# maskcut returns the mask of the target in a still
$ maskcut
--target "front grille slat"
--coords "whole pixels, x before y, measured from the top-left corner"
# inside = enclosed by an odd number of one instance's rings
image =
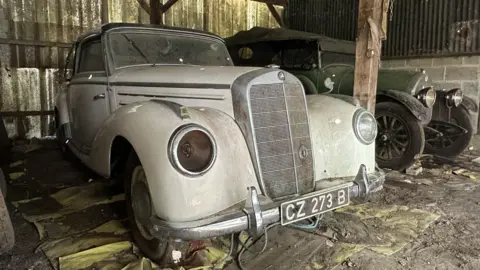
[[[305,99],[301,85],[297,84],[284,84],[253,85],[250,90],[250,108],[252,115],[253,130],[257,151],[262,180],[267,193],[270,197],[275,198],[296,194],[301,194],[313,190],[313,162]],[[300,158],[300,148],[308,156]]]

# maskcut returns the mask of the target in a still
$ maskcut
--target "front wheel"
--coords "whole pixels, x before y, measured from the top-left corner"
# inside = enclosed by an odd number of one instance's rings
[[[124,181],[125,185],[125,197],[128,216],[133,238],[136,244],[145,255],[161,266],[169,267],[174,266],[178,266],[185,258],[189,247],[188,243],[175,241],[166,237],[160,239],[155,237],[150,233],[148,228],[152,226],[150,222],[150,218],[154,213],[151,202],[147,179],[144,169],[136,154],[133,151],[128,158]],[[177,257],[180,251],[181,257]]]
[[[436,155],[446,157],[454,157],[460,155],[469,145],[473,135],[473,128],[468,111],[462,107],[452,107],[450,113],[450,121],[446,122],[442,121],[433,121],[429,123],[428,127],[436,131],[437,132],[426,132],[426,141],[425,152]],[[464,130],[459,129],[456,125],[464,129]]]
[[[394,102],[381,102],[376,105],[375,117],[376,117],[378,128],[378,134],[376,140],[376,161],[381,168],[388,168],[396,170],[402,170],[411,166],[424,150],[425,142],[425,137],[422,124],[412,115],[410,111],[401,104]]]

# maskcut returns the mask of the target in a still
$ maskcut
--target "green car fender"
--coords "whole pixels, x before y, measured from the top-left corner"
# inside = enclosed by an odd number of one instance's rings
[[[479,108],[475,101],[471,98],[466,96],[464,96],[462,102],[460,106],[463,106],[466,110],[471,112],[476,113],[478,112]]]
[[[410,94],[402,91],[394,90],[377,90],[376,102],[378,103],[384,101],[395,101],[401,104],[407,108],[422,124],[428,124],[432,117],[432,109],[425,106],[416,98]]]

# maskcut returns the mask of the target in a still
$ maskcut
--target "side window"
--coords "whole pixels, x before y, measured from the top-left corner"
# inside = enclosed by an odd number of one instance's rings
[[[78,73],[85,72],[89,72],[104,71],[104,58],[102,54],[102,48],[100,40],[96,40],[94,41],[85,43],[81,46],[79,63],[78,68]]]

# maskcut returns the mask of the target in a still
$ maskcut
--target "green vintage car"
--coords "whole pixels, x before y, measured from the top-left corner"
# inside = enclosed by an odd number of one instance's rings
[[[376,142],[376,159],[380,167],[402,170],[412,165],[423,152],[450,157],[460,154],[469,145],[473,131],[468,110],[478,111],[477,105],[470,99],[464,98],[461,89],[434,90],[427,74],[423,71],[417,72],[401,70],[392,70],[380,69],[378,76],[378,84],[375,113],[378,125],[378,134]],[[241,66],[277,66],[294,74],[302,83],[307,94],[330,94],[353,95],[355,52],[355,43],[326,37],[321,35],[282,28],[269,28],[255,27],[247,31],[241,31],[226,40],[233,62]]]

